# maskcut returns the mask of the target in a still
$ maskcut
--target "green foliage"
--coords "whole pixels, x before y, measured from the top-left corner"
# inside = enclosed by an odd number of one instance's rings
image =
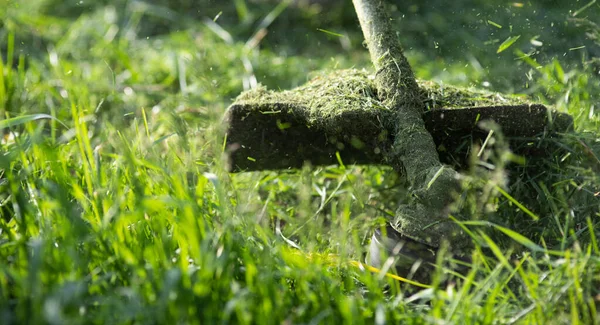
[[[0,142],[0,323],[310,323],[503,323],[597,323],[600,264],[598,241],[600,213],[600,119],[598,104],[600,81],[593,56],[599,49],[593,24],[578,25],[566,18],[570,4],[524,4],[517,16],[486,1],[452,4],[473,15],[443,15],[433,6],[410,4],[400,12],[412,18],[398,22],[405,27],[413,22],[421,37],[411,38],[401,34],[418,77],[470,86],[489,80],[493,90],[513,89],[575,116],[576,132],[550,140],[555,155],[539,160],[511,155],[501,136],[493,136],[464,176],[469,185],[463,194],[474,222],[462,224],[474,236],[473,266],[465,276],[456,276],[442,266],[429,289],[418,291],[410,285],[355,267],[350,261],[361,259],[372,228],[388,219],[405,195],[401,180],[387,168],[342,166],[291,171],[228,175],[224,170],[222,114],[236,95],[259,81],[271,88],[289,89],[305,82],[309,71],[370,66],[351,11],[345,3],[291,5],[266,27],[267,33],[261,40],[260,25],[276,6],[271,1],[144,2],[140,1],[70,2],[45,0],[5,1],[0,6],[0,107],[2,132]],[[526,24],[524,17],[561,17],[552,28],[539,31],[543,42],[553,44],[552,51],[536,53],[522,43],[532,30],[490,35],[497,25],[479,29],[477,12],[505,28]],[[502,39],[516,35],[523,36],[497,57],[498,42],[482,48],[472,37]],[[595,3],[577,15],[578,20],[599,11]],[[474,68],[468,52],[484,63],[481,70]],[[320,32],[315,28],[343,34],[347,39]],[[455,51],[467,42],[465,58]],[[431,49],[436,41],[443,46],[439,53]],[[535,221],[515,201],[539,218]]]

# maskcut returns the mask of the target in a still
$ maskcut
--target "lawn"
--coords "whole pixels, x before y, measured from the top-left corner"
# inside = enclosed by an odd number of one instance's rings
[[[326,72],[341,69],[373,69],[350,1],[186,0],[110,1],[0,0],[0,324],[127,324],[224,323],[297,324],[474,323],[497,324],[599,323],[600,319],[600,79],[600,2],[566,1],[499,2],[490,0],[446,1],[390,1],[390,11],[417,78],[517,95],[574,116],[574,131],[552,137],[545,133],[528,140],[551,154],[540,158],[511,154],[501,134],[461,172],[467,183],[462,193],[469,215],[462,225],[473,237],[472,265],[465,274],[457,274],[447,267],[442,253],[433,282],[418,286],[399,277],[388,267],[374,269],[362,264],[372,231],[394,215],[397,206],[408,199],[404,179],[387,166],[332,166],[229,174],[223,115],[239,93],[262,85],[275,90],[288,90]]]

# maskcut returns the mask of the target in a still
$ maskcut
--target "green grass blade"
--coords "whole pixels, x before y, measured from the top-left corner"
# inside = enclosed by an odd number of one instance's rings
[[[533,251],[540,252],[545,252],[546,250],[542,247],[538,245],[537,245],[532,241],[526,237],[510,229],[497,225],[494,227],[499,230],[508,236],[515,241],[528,248]]]
[[[463,225],[476,226],[481,226],[492,227],[502,232],[508,236],[515,241],[535,252],[541,252],[556,256],[564,256],[564,252],[558,251],[545,249],[545,248],[536,244],[531,240],[524,236],[512,230],[493,223],[488,221],[465,221],[460,223]]]
[[[496,53],[500,53],[507,49],[515,43],[520,37],[520,35],[516,36],[514,36],[508,37],[503,43],[502,42],[498,48]]]
[[[499,186],[496,185],[495,188],[505,197],[512,203],[514,204],[520,209],[528,215],[534,220],[539,220],[539,217],[519,202]]]
[[[480,230],[479,234],[484,240],[493,253],[503,266],[504,265],[507,269],[511,270],[513,269],[505,255],[492,239],[483,232],[481,231]]]
[[[0,121],[0,129],[10,128],[15,126],[20,125],[33,121],[44,119],[50,119],[58,122],[65,127],[68,128],[68,126],[58,119],[50,115],[46,114],[31,114],[29,115],[24,115],[16,117],[10,118]]]
[[[6,93],[4,75],[4,65],[2,55],[0,52],[0,118],[4,117],[6,108]]]

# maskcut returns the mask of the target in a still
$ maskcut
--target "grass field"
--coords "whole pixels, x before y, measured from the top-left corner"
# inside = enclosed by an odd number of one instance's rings
[[[127,1],[0,0],[0,275],[0,324],[125,324],[226,323],[297,324],[474,323],[497,324],[599,323],[600,300],[600,79],[600,4],[595,1],[525,2],[466,1],[449,4],[444,1],[405,1],[392,8],[401,39],[418,78],[519,94],[573,115],[576,129],[560,138],[548,139],[554,154],[542,160],[508,155],[501,139],[483,155],[493,170],[471,167],[463,172],[470,185],[464,190],[473,220],[462,225],[474,235],[473,266],[465,276],[454,275],[441,261],[432,283],[421,289],[387,275],[357,267],[356,261],[362,261],[372,229],[384,223],[406,195],[402,178],[383,166],[337,166],[235,174],[226,172],[223,112],[239,93],[260,83],[274,90],[299,86],[320,71],[344,68],[372,68],[350,1],[324,1],[320,4],[249,0],[217,1]]]

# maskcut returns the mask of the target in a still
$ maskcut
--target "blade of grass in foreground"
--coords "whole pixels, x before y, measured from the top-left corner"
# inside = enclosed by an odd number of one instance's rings
[[[496,185],[495,188],[505,197],[512,203],[514,204],[520,209],[528,215],[534,220],[539,220],[539,217],[532,212],[514,198],[499,186]]]
[[[50,115],[46,114],[32,114],[28,115],[24,115],[16,117],[10,118],[0,121],[0,129],[10,128],[11,127],[27,123],[32,121],[44,119],[49,119],[54,120],[58,122],[65,127],[68,128],[68,126],[58,119]]]
[[[298,258],[297,262],[306,263],[322,262],[323,263],[333,265],[341,258],[339,255],[334,254],[310,253],[304,253],[298,249],[284,248],[284,252]],[[427,284],[405,278],[387,271],[383,276],[421,288],[432,288],[432,286]],[[373,273],[382,273],[381,269],[354,260],[350,260],[346,262],[352,266],[359,269],[365,269]]]
[[[541,252],[557,256],[564,256],[564,252],[557,251],[553,250],[548,250],[536,244],[531,240],[524,236],[512,230],[487,221],[465,221],[460,224],[466,225],[477,226],[485,226],[492,227],[500,231],[515,241],[531,250],[535,252]]]

